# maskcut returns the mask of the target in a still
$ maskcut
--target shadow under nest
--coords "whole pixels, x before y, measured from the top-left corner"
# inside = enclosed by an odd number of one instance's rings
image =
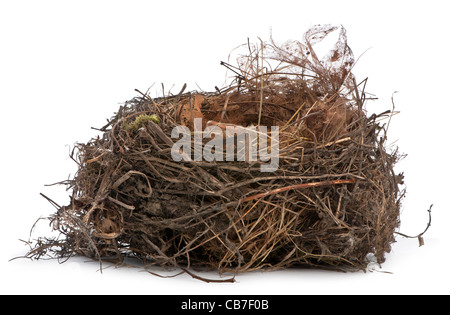
[[[57,238],[39,238],[28,256],[34,258],[50,255],[59,259],[80,255],[103,261],[121,262],[126,258],[138,258],[145,266],[180,267],[184,270],[207,269],[233,273],[304,266],[345,270],[365,270],[372,256],[381,264],[394,241],[394,233],[399,225],[400,204],[403,196],[402,175],[395,174],[394,166],[400,157],[396,151],[389,152],[386,148],[386,124],[392,115],[390,111],[368,117],[364,108],[366,100],[365,81],[358,84],[351,72],[354,60],[342,26],[337,44],[324,59],[318,60],[313,45],[338,28],[329,26],[317,26],[306,32],[303,42],[291,41],[279,46],[272,41],[246,46],[248,53],[239,58],[236,66],[221,63],[237,75],[229,86],[211,93],[197,92],[180,93],[152,99],[146,92],[125,103],[101,130],[102,136],[77,145],[72,157],[80,166],[74,178],[63,183],[72,191],[71,204],[59,208],[49,219],[54,229],[62,234]],[[248,126],[278,126],[279,161],[277,169],[271,172],[261,172],[262,161],[174,161],[171,154],[175,140],[170,136],[174,127],[181,125],[193,130],[193,118],[199,118],[205,125],[250,127]]]

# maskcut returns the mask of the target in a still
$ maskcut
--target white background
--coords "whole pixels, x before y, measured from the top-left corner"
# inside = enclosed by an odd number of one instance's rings
[[[242,294],[448,294],[450,277],[448,269],[450,232],[448,149],[449,83],[449,45],[446,1],[232,1],[8,1],[0,0],[0,293],[7,294]],[[408,191],[402,211],[400,232],[411,235],[420,233],[427,225],[429,204],[434,204],[432,226],[425,236],[425,246],[419,249],[417,240],[398,237],[384,265],[371,272],[343,273],[308,270],[291,270],[239,275],[235,284],[206,284],[185,275],[176,278],[162,279],[136,269],[109,268],[99,272],[98,264],[79,257],[60,265],[57,261],[7,260],[25,253],[28,249],[19,239],[28,239],[29,231],[37,217],[50,215],[55,209],[38,194],[43,192],[62,205],[68,203],[68,193],[61,187],[43,186],[65,179],[76,171],[76,165],[67,157],[74,142],[86,142],[97,133],[90,127],[101,127],[123,102],[137,95],[135,88],[145,91],[155,83],[154,97],[165,83],[166,91],[174,84],[174,94],[186,81],[189,90],[200,89],[211,91],[225,82],[226,71],[218,62],[226,59],[233,48],[249,40],[256,42],[258,36],[268,41],[271,29],[275,41],[280,42],[290,39],[302,39],[303,34],[312,24],[342,24],[347,30],[349,43],[356,57],[362,56],[354,70],[359,81],[369,76],[367,91],[380,97],[369,108],[378,113],[391,109],[391,97],[395,90],[395,106],[401,113],[393,118],[388,140],[409,156],[397,166],[397,172],[404,171]]]

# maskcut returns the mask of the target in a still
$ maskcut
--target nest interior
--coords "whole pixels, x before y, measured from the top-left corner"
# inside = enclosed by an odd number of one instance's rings
[[[62,258],[80,255],[100,260],[123,262],[125,258],[137,258],[147,267],[154,266],[210,269],[238,273],[260,269],[274,269],[300,266],[352,270],[366,269],[371,257],[381,264],[394,241],[394,232],[399,225],[400,203],[405,191],[401,189],[402,175],[394,173],[394,166],[399,158],[398,151],[386,150],[386,123],[392,113],[388,111],[368,117],[364,107],[367,100],[363,82],[358,84],[351,71],[355,61],[348,45],[344,28],[325,25],[311,28],[301,41],[290,41],[278,46],[273,40],[245,46],[248,52],[237,59],[236,65],[221,62],[235,76],[230,85],[212,92],[185,92],[153,99],[145,92],[122,105],[101,130],[103,134],[84,144],[76,144],[72,158],[80,165],[73,179],[63,182],[71,192],[71,203],[58,209],[49,219],[61,236],[54,238],[39,238],[28,256],[38,258],[47,255]],[[246,127],[262,125],[279,127],[279,165],[273,172],[261,172],[262,161],[173,161],[171,150],[176,140],[171,137],[172,129],[182,124],[193,131],[193,118],[200,118],[205,125]],[[339,31],[339,39],[328,55],[319,60],[313,46],[333,31]]]

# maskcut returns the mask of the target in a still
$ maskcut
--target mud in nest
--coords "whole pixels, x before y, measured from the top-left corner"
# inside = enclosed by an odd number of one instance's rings
[[[365,108],[366,98],[365,81],[358,84],[351,71],[355,62],[347,41],[344,27],[315,26],[306,33],[302,42],[292,41],[277,46],[273,40],[244,46],[248,53],[239,57],[235,64],[221,62],[235,75],[232,84],[212,92],[185,92],[152,99],[148,93],[143,93],[123,105],[101,130],[103,135],[83,144],[77,144],[72,157],[80,167],[73,179],[63,182],[71,193],[71,204],[61,207],[49,218],[54,229],[60,233],[59,238],[38,238],[28,256],[37,259],[45,255],[64,259],[78,254],[102,261],[122,262],[127,258],[136,258],[146,266],[180,267],[184,270],[205,269],[236,273],[262,269],[274,269],[302,266],[348,270],[365,270],[372,258],[381,264],[394,241],[394,232],[399,227],[400,204],[405,192],[401,189],[402,175],[394,173],[394,166],[399,158],[398,152],[386,150],[386,126],[392,114],[391,110],[368,117]],[[268,163],[259,160],[209,161],[194,159],[194,152],[184,152],[191,160],[174,161],[172,152],[176,139],[172,138],[173,128],[182,125],[194,131],[194,118],[201,120],[204,134],[206,126],[249,128],[256,126],[279,127],[278,139],[268,135],[268,143],[278,141],[278,166],[272,172],[261,172],[261,166]],[[337,29],[340,33],[337,43],[327,56],[319,60],[312,46]],[[203,138],[203,144],[212,139]]]

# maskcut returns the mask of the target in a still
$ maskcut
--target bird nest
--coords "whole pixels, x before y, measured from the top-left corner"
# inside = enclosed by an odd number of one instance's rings
[[[70,205],[60,207],[49,219],[61,236],[54,238],[39,238],[28,256],[38,258],[47,255],[63,258],[79,255],[102,261],[122,262],[127,258],[137,258],[147,268],[153,266],[176,267],[188,272],[196,268],[238,273],[261,269],[274,269],[302,266],[348,270],[365,270],[370,261],[384,262],[394,240],[394,233],[399,224],[399,209],[404,192],[401,188],[402,176],[395,173],[394,166],[399,158],[397,150],[386,150],[386,124],[392,115],[390,111],[368,117],[365,108],[367,98],[364,89],[366,81],[357,82],[351,71],[355,61],[348,45],[344,27],[315,26],[306,33],[302,42],[292,40],[278,46],[273,40],[246,45],[247,54],[241,55],[235,64],[221,62],[234,75],[232,83],[213,92],[181,92],[156,98],[144,93],[123,104],[101,130],[102,134],[85,144],[76,144],[72,157],[78,163],[78,171],[72,180],[63,182],[72,193]],[[330,33],[339,29],[340,33],[335,47],[320,61],[313,47]],[[238,140],[241,135],[244,145],[239,152]],[[230,126],[235,133],[230,135],[226,131]]]

